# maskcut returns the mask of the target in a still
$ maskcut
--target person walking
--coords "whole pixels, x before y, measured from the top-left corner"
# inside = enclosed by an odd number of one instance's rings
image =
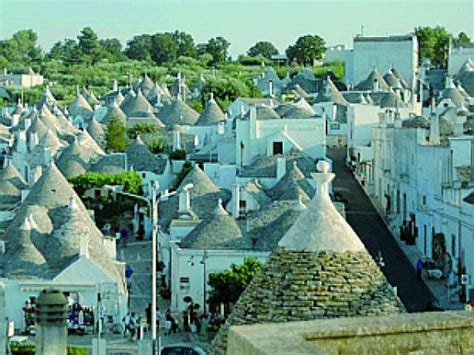
[[[419,258],[416,263],[416,267],[417,279],[419,280],[423,279],[422,278],[423,262],[422,262],[421,258]]]
[[[127,312],[127,313],[123,318],[122,320],[124,324],[124,330],[123,335],[126,336],[128,331],[129,333],[130,331],[130,321],[131,317],[130,312]]]
[[[152,321],[152,307],[150,303],[149,302],[145,310],[146,316],[147,328],[147,332],[150,329]]]

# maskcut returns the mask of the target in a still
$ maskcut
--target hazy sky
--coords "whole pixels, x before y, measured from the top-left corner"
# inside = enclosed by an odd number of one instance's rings
[[[258,40],[270,40],[281,52],[302,34],[318,34],[326,40],[327,45],[352,44],[352,37],[364,27],[364,35],[404,34],[413,31],[415,26],[429,26],[442,25],[455,34],[464,31],[474,38],[474,0],[434,0],[430,1],[410,0],[395,1],[381,0],[335,0],[331,1],[309,0],[304,1],[262,0],[81,0],[0,0],[0,39],[8,37],[20,29],[30,28],[38,33],[40,45],[48,50],[54,42],[66,38],[75,38],[83,27],[90,26],[103,38],[116,37],[124,44],[136,34],[181,30],[191,33],[198,44],[218,35],[223,36],[231,42],[230,52],[233,56],[243,53]]]

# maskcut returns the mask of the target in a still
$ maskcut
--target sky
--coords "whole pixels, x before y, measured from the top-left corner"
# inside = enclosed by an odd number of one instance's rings
[[[381,36],[391,34],[405,34],[411,32],[418,26],[442,26],[456,35],[462,30],[474,39],[474,0],[343,0],[324,1],[318,0],[294,1],[284,0],[94,0],[0,0],[0,39],[8,38],[16,31],[29,28],[38,33],[40,46],[47,50],[56,42],[65,38],[76,38],[81,29],[87,26],[92,27],[101,38],[117,38],[124,44],[136,34],[180,30],[192,34],[196,43],[206,42],[211,37],[222,36],[231,42],[230,53],[234,57],[247,51],[252,45],[261,40],[270,41],[282,52],[301,35],[316,34],[324,38],[328,46],[339,44],[352,45],[352,38],[363,30],[364,36]]]

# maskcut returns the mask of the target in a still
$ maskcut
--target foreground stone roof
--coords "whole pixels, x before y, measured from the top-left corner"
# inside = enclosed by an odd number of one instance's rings
[[[228,328],[233,325],[254,324],[268,322],[282,322],[344,317],[397,314],[404,311],[404,307],[378,267],[356,234],[337,211],[329,198],[328,185],[334,176],[328,172],[330,165],[326,162],[318,162],[318,168],[322,173],[314,174],[317,184],[317,192],[307,208],[303,210],[287,233],[278,243],[279,247],[271,253],[268,260],[240,297],[227,321],[214,340],[210,354],[225,354]]]

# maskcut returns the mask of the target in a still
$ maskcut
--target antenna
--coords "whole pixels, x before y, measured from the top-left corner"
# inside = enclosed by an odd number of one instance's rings
[[[361,25],[361,37],[363,37],[364,33],[364,27],[365,26]]]

